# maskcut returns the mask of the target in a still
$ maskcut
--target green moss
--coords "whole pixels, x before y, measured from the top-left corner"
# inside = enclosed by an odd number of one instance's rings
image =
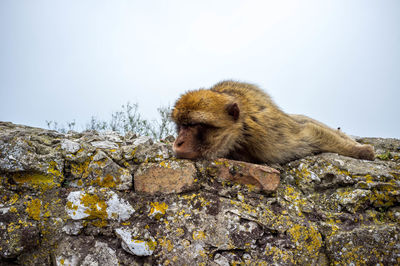
[[[381,160],[389,160],[393,158],[392,154],[388,151],[386,152],[385,153],[376,155],[376,159],[377,158]]]

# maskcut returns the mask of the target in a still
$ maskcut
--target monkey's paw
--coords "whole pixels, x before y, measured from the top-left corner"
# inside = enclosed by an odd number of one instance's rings
[[[375,155],[374,148],[372,145],[364,144],[366,145],[361,145],[357,147],[357,158],[362,159],[369,160],[373,161],[375,159]]]

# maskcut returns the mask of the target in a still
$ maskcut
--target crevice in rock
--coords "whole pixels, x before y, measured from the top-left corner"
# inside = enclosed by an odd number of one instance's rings
[[[216,255],[218,254],[223,255],[225,253],[232,253],[237,255],[241,257],[246,251],[245,249],[236,248],[230,249],[219,249],[218,247],[214,247],[210,246],[209,250],[212,255],[212,259],[214,260]]]

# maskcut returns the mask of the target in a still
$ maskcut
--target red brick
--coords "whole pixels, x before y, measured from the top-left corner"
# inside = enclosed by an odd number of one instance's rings
[[[223,180],[228,180],[243,184],[248,184],[253,185],[263,191],[269,192],[273,192],[277,189],[280,182],[280,172],[273,168],[267,166],[232,160],[224,159],[217,159],[212,165],[211,170],[209,174]]]

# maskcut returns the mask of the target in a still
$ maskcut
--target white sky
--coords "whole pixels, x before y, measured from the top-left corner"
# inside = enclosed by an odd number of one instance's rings
[[[156,107],[172,104],[184,91],[210,86],[223,79],[233,79],[257,84],[271,95],[285,112],[305,114],[333,127],[340,127],[349,134],[363,136],[400,137],[400,1],[396,0],[256,1],[172,1],[72,0],[68,1],[0,0],[0,120],[46,128],[46,120],[54,120],[60,123],[74,120],[83,127],[92,115],[108,120],[113,112],[129,101],[139,103],[140,112],[150,119],[157,117]]]

